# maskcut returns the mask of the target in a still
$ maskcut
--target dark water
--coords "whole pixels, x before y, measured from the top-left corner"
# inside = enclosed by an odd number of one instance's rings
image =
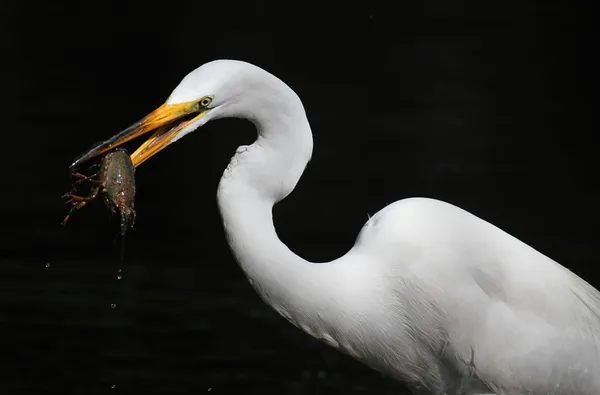
[[[311,338],[284,321],[261,302],[244,280],[218,284],[212,279],[195,278],[194,270],[172,262],[156,262],[152,269],[137,263],[125,263],[122,280],[117,280],[117,262],[77,261],[32,262],[2,261],[0,265],[0,348],[2,352],[0,394],[101,394],[124,393],[166,394],[208,393],[351,394],[403,394],[401,387]]]

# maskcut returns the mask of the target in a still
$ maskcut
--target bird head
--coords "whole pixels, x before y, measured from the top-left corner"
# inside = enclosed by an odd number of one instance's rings
[[[267,73],[261,69],[246,62],[231,60],[218,60],[204,64],[185,76],[169,97],[166,102],[140,120],[107,140],[96,145],[76,159],[71,166],[72,170],[87,161],[135,138],[153,131],[155,132],[131,155],[132,162],[136,167],[178,139],[202,126],[210,120],[242,111],[260,103],[248,103],[253,97],[260,97],[260,95],[248,95],[248,91],[264,89],[267,85],[258,83]]]

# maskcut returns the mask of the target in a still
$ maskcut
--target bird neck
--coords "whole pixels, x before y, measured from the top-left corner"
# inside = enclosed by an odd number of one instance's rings
[[[239,147],[225,171],[219,185],[217,197],[227,239],[233,254],[253,286],[264,300],[285,317],[297,324],[293,316],[302,317],[301,310],[317,311],[324,306],[317,306],[326,299],[318,296],[328,288],[324,283],[327,279],[325,265],[310,263],[294,253],[278,238],[273,222],[272,211],[274,204],[283,199],[294,189],[310,158],[312,151],[312,136],[310,127],[300,100],[293,96],[278,102],[278,111],[263,114],[256,112],[247,116],[257,127],[258,138],[252,145]]]

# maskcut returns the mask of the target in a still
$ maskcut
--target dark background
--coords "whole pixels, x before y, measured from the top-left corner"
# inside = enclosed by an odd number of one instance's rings
[[[99,201],[76,214],[66,228],[59,227],[67,208],[59,197],[70,188],[69,164],[80,152],[137,120],[162,103],[185,74],[205,62],[222,57],[253,62],[285,80],[302,97],[314,131],[315,155],[296,191],[274,209],[279,236],[297,253],[314,262],[330,260],[347,252],[368,215],[397,199],[414,196],[434,197],[453,203],[491,222],[568,267],[598,288],[599,196],[591,92],[596,44],[592,44],[591,2],[480,1],[344,2],[189,1],[171,2],[114,1],[80,2],[4,1],[0,7],[4,106],[1,213],[4,235],[0,243],[0,394],[186,394],[190,393],[369,394],[404,394],[401,387],[302,333],[271,311],[250,288],[226,247],[214,194],[220,176],[236,146],[253,141],[253,127],[243,120],[217,120],[147,162],[137,171],[137,227],[127,235],[123,279],[116,280],[119,248],[118,227]]]

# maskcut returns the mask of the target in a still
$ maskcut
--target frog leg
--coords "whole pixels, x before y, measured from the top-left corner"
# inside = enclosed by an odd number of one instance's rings
[[[99,172],[96,173],[89,176],[86,176],[80,173],[76,172],[75,172],[71,175],[79,179],[75,182],[75,184],[79,184],[83,182],[88,181],[95,184],[100,184],[100,180],[93,179],[98,176]]]
[[[98,185],[91,193],[89,196],[82,196],[74,195],[74,194],[70,192],[62,196],[64,197],[68,197],[71,199],[66,203],[73,202],[85,202],[90,201],[96,198],[101,189],[101,185]]]
[[[74,203],[66,216],[63,220],[62,222],[62,226],[65,226],[70,217],[75,210],[79,210],[81,208],[86,205],[87,202],[83,201],[82,202],[76,203]]]
[[[85,179],[89,178],[89,177],[81,173],[77,172],[73,172],[71,175],[77,178],[81,179]]]

